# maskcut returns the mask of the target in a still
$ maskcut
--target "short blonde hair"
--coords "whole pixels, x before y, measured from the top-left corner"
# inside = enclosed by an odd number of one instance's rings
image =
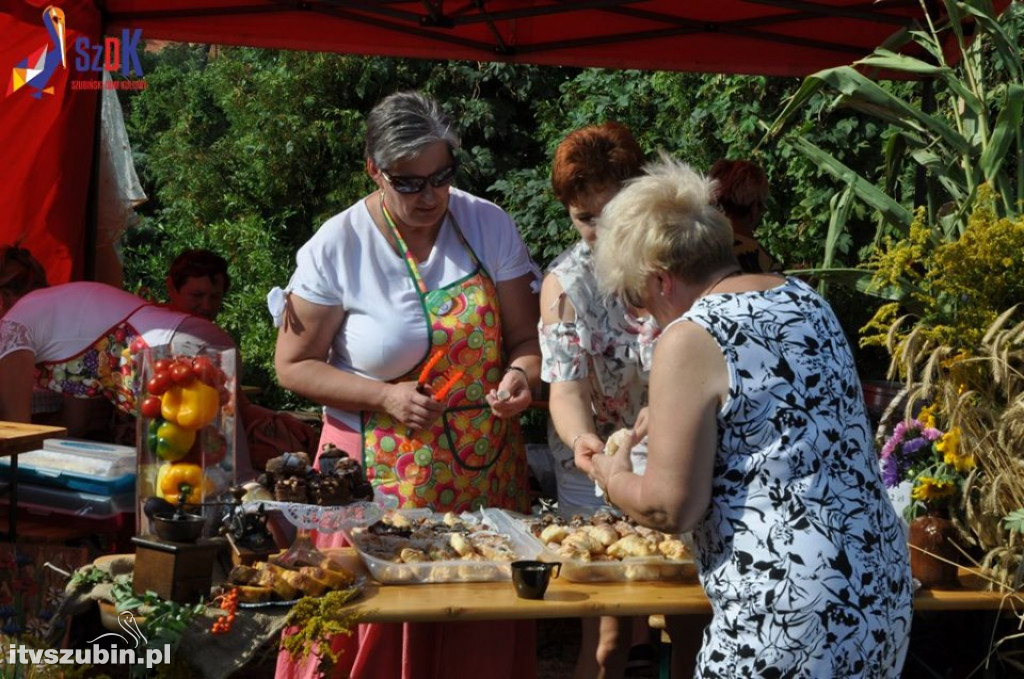
[[[729,221],[715,206],[715,183],[692,170],[689,165],[662,152],[659,160],[645,166],[645,174],[630,181],[604,208],[598,222],[598,237],[595,249],[595,267],[602,292],[630,300],[641,300],[649,275],[658,271],[666,271],[687,283],[701,283],[724,266],[737,263],[733,251],[733,232]]]

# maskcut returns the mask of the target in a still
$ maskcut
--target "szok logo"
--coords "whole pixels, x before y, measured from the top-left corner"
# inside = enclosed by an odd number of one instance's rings
[[[26,86],[33,90],[32,96],[40,100],[43,94],[54,94],[54,88],[50,83],[58,68],[67,68],[66,22],[64,13],[59,7],[49,6],[42,13],[42,23],[50,40],[15,65],[7,92],[8,96]],[[79,73],[119,73],[126,78],[133,74],[142,77],[144,73],[139,56],[139,45],[141,41],[141,29],[122,29],[120,37],[105,37],[101,43],[95,43],[83,35],[74,41],[75,71]],[[114,81],[108,78],[100,80],[71,79],[71,90],[125,89],[141,90],[146,88],[145,80],[126,80]]]
[[[45,9],[42,15],[42,22],[49,36],[49,42],[31,53],[14,67],[7,94],[9,96],[26,85],[34,90],[32,96],[41,100],[43,92],[51,95],[55,92],[49,83],[58,67],[66,68],[65,17],[64,12],[59,8],[51,6]]]

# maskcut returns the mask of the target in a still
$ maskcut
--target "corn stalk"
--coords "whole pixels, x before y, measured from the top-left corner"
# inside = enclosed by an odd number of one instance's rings
[[[942,0],[939,4],[922,2],[924,22],[854,64],[817,72],[806,79],[770,127],[762,143],[780,140],[791,144],[873,210],[877,216],[876,245],[885,234],[906,235],[913,216],[913,206],[897,199],[899,179],[924,171],[930,193],[928,223],[940,225],[945,238],[952,240],[962,235],[982,184],[988,184],[996,194],[1000,216],[1020,215],[1024,191],[1024,72],[1021,65],[1021,41],[1024,7],[1016,0],[998,17],[989,0]],[[796,114],[822,89],[836,92],[833,108],[848,108],[888,123],[894,131],[884,150],[884,179],[882,184],[856,174],[825,150],[797,137],[790,128]],[[935,92],[936,110],[927,112],[919,102],[901,99],[879,83],[881,77],[929,81]],[[917,48],[914,55],[908,54],[910,46]]]

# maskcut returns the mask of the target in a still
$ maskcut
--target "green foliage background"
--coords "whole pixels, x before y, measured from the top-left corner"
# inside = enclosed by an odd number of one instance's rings
[[[273,369],[274,330],[264,302],[269,288],[288,283],[296,251],[325,219],[345,208],[373,188],[363,168],[364,115],[381,97],[400,89],[421,89],[442,101],[452,114],[464,141],[458,186],[496,201],[513,215],[536,260],[543,266],[577,237],[562,207],[551,197],[548,166],[555,146],[567,132],[586,124],[615,120],[630,126],[649,155],[663,148],[705,172],[718,157],[755,158],[771,177],[773,198],[758,234],[764,245],[791,268],[811,267],[823,259],[830,200],[838,188],[794,148],[785,144],[758,147],[767,125],[801,83],[795,79],[525,66],[497,63],[414,60],[193,45],[174,45],[145,55],[147,90],[123,95],[127,126],[140,175],[150,199],[141,209],[141,226],[127,233],[124,248],[127,288],[162,293],[166,268],[176,252],[188,247],[207,247],[225,255],[234,281],[219,322],[238,339],[245,364],[244,382],[263,388],[262,403],[279,409],[309,406],[276,386]],[[880,177],[884,130],[874,120],[854,114],[834,115],[823,94],[803,109],[800,133],[867,177]],[[868,214],[853,214],[852,227],[836,246],[836,264],[857,265],[874,232]],[[872,306],[852,292],[834,291],[832,300],[852,337],[872,313]]]

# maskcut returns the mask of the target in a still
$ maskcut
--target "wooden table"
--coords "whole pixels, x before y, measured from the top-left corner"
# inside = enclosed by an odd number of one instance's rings
[[[10,495],[9,508],[8,539],[13,542],[17,537],[17,505],[18,475],[17,454],[38,449],[46,438],[65,437],[68,431],[61,427],[14,422],[0,421],[0,457],[11,457],[9,468],[9,491]]]
[[[510,582],[487,582],[407,585],[381,585],[369,579],[361,597],[351,604],[351,610],[359,615],[360,622],[430,622],[589,617],[605,615],[620,616],[653,616],[656,620],[664,614],[705,616],[710,613],[710,606],[698,583],[687,582],[576,583],[560,578],[552,581],[544,600],[526,600],[517,598]],[[923,590],[914,598],[915,609],[919,611],[944,610],[998,610],[1003,606],[1004,594],[979,590],[983,585],[983,578],[962,569],[960,575],[962,590]],[[239,610],[243,620],[257,612],[265,614],[263,633],[275,633],[284,626],[288,608],[269,607],[265,609]],[[366,575],[365,567],[352,548],[324,550],[355,572]],[[97,565],[106,560],[119,560],[126,555],[106,555],[95,560]],[[203,626],[200,634],[208,635],[208,626]]]
[[[543,600],[518,599],[510,582],[492,582],[403,585],[382,585],[370,580],[363,595],[353,606],[365,622],[429,622],[463,620],[524,619],[608,616],[630,616],[710,614],[710,605],[699,584],[695,582],[574,583],[562,578],[552,580]],[[954,590],[920,590],[914,598],[914,610],[997,610],[1004,606],[1005,594],[983,590],[985,579],[962,568],[959,576],[963,588]],[[363,572],[361,563],[352,551],[343,549],[335,552],[350,568]]]

